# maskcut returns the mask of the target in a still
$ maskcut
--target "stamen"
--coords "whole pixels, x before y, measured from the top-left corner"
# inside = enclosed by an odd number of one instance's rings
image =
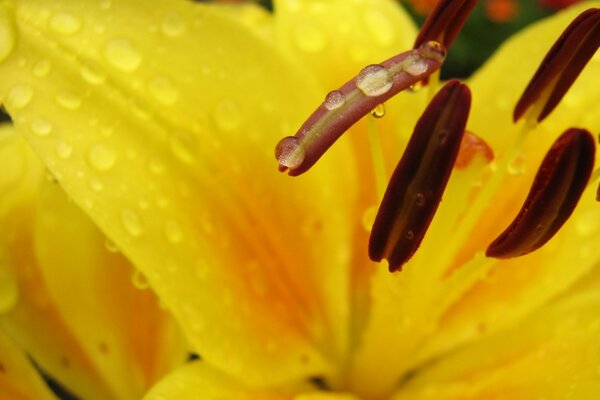
[[[527,254],[541,247],[554,236],[570,216],[575,208],[590,178],[594,163],[595,145],[592,135],[584,129],[571,128],[561,135],[555,142],[542,162],[528,195],[519,213],[510,225],[487,249],[485,256],[504,259],[516,257]]]
[[[275,154],[279,164],[279,170],[283,172],[289,169],[289,175],[296,176],[306,172],[346,130],[378,106],[399,92],[410,87],[439,69],[446,56],[445,48],[436,42],[426,42],[416,50],[412,50],[399,54],[380,64],[367,66],[353,79],[337,90],[330,92],[322,103],[301,127],[294,137],[285,137],[276,147]]]
[[[437,209],[457,157],[470,109],[471,97],[468,87],[455,80],[447,83],[434,98],[418,121],[413,134],[401,159],[392,176],[373,226],[369,244],[369,256],[374,261],[388,260],[390,271],[397,271],[416,252]]]
[[[534,112],[539,114],[531,116],[540,122],[548,116],[558,104],[585,66],[600,46],[600,9],[589,9],[578,16],[565,30],[554,44],[545,57],[516,105],[513,116],[515,122],[523,116],[532,106],[536,105]]]
[[[441,43],[448,49],[455,38],[462,28],[472,10],[478,1],[476,0],[440,0],[430,14],[421,29],[413,47],[417,48],[427,41],[436,41]]]

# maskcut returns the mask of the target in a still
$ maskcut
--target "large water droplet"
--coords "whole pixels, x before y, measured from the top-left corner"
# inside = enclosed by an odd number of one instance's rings
[[[39,117],[33,120],[31,124],[31,128],[32,132],[39,136],[45,136],[49,135],[52,131],[53,127],[51,123],[47,120],[45,118]]]
[[[361,70],[361,71],[356,79],[356,86],[366,95],[371,97],[383,95],[392,88],[393,84],[392,76],[386,68],[381,65],[370,65]]]
[[[282,139],[276,146],[275,153],[276,158],[281,165],[290,169],[294,169],[301,165],[304,160],[306,155],[304,146],[300,142],[298,138],[293,136],[289,136]]]
[[[120,38],[114,39],[107,42],[104,49],[104,55],[107,61],[114,67],[126,72],[133,72],[139,67],[142,61],[142,56],[128,39]]]
[[[12,52],[16,43],[17,33],[14,21],[14,15],[11,7],[5,3],[0,4],[0,63],[7,59]]]
[[[345,97],[342,92],[339,91],[339,90],[335,90],[328,93],[325,99],[324,105],[326,109],[330,110],[334,110],[340,108],[345,102]]]
[[[34,93],[33,89],[29,86],[25,85],[14,85],[9,91],[6,99],[7,105],[11,108],[17,109],[21,109],[27,106],[30,102],[32,98]]]
[[[165,36],[172,37],[176,37],[181,35],[185,30],[186,24],[183,18],[176,12],[171,12],[165,16],[161,24],[161,30]]]
[[[409,74],[413,76],[418,76],[423,74],[429,69],[428,65],[421,57],[415,56],[409,56],[404,60],[403,65],[403,70]]]
[[[77,33],[81,28],[82,23],[77,17],[68,13],[62,12],[56,14],[51,18],[50,23],[50,28],[54,31],[61,34],[67,35],[71,35]]]
[[[151,79],[148,83],[148,89],[151,95],[159,102],[165,105],[172,105],[178,100],[179,96],[179,92],[170,79],[164,76],[158,76]]]
[[[120,215],[122,224],[125,229],[131,236],[135,237],[139,237],[143,232],[143,228],[142,221],[139,215],[132,209],[127,208],[122,210]]]
[[[116,153],[111,148],[106,145],[102,144],[98,144],[91,147],[88,152],[88,160],[91,166],[95,169],[99,171],[107,171],[111,169],[114,165],[116,161],[117,157]]]
[[[323,51],[327,44],[326,39],[320,28],[312,23],[305,22],[297,24],[293,31],[293,38],[296,45],[300,50],[311,53]]]
[[[178,221],[174,220],[169,220],[165,225],[165,235],[170,243],[179,243],[183,238],[183,233],[180,225]]]
[[[77,110],[81,106],[82,102],[81,98],[78,94],[68,91],[62,90],[57,93],[55,98],[58,104],[62,107],[69,110]]]
[[[43,59],[34,64],[34,65],[32,69],[32,74],[36,77],[41,78],[46,76],[50,73],[51,69],[51,64],[49,60],[45,59]]]
[[[242,117],[241,112],[238,105],[234,101],[230,100],[224,100],[217,103],[215,107],[213,115],[216,124],[219,129],[223,131],[232,131],[236,129],[241,125]]]
[[[62,141],[56,144],[56,153],[58,157],[63,159],[67,159],[71,156],[72,152],[72,147],[69,143],[63,142]]]

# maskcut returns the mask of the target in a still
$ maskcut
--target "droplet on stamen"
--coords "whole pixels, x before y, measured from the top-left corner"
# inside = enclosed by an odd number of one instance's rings
[[[384,66],[376,64],[368,66],[361,70],[356,79],[356,85],[366,96],[373,97],[383,95],[391,89],[393,85],[393,80],[391,74]]]
[[[335,90],[328,93],[325,99],[324,105],[327,110],[334,110],[340,108],[345,102],[345,97],[339,90]]]
[[[287,169],[293,169],[301,165],[305,157],[305,151],[304,147],[298,138],[293,136],[288,136],[281,140],[276,147],[275,151],[275,155],[280,165],[280,168]]]

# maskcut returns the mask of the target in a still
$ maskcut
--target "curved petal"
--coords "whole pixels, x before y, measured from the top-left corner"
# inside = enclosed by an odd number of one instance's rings
[[[600,362],[600,349],[597,338],[600,333],[599,313],[600,303],[597,271],[591,285],[574,291],[539,310],[513,328],[501,331],[444,357],[439,361],[416,372],[415,376],[403,386],[394,399],[441,399],[495,399],[508,398],[517,400],[538,398],[561,399],[566,397],[581,400],[594,398],[600,391],[600,381],[598,377],[598,366]]]
[[[12,55],[0,67],[0,92],[17,127],[26,136],[70,197],[78,203],[144,274],[161,299],[181,323],[194,347],[205,359],[248,382],[266,383],[321,373],[329,367],[322,353],[333,359],[344,353],[348,314],[348,218],[355,195],[352,163],[343,145],[309,177],[293,180],[279,175],[271,152],[281,133],[297,123],[308,108],[316,92],[293,65],[285,63],[255,35],[209,7],[182,1],[164,3],[132,1],[95,4],[72,0],[52,4],[41,0],[15,4],[19,39]],[[24,87],[28,95],[24,103],[19,95]],[[337,170],[349,171],[340,177]]]
[[[56,398],[42,380],[31,364],[24,353],[19,350],[14,342],[0,330],[0,397],[12,400],[54,400]]]
[[[185,359],[187,350],[170,316],[159,308],[153,294],[135,288],[131,282],[132,267],[121,255],[109,252],[105,247],[105,238],[82,212],[69,202],[57,184],[41,176],[44,168],[22,138],[10,126],[1,129],[0,154],[13,154],[12,158],[2,158],[2,167],[6,173],[1,186],[0,219],[3,228],[0,243],[1,268],[14,280],[14,305],[0,314],[0,326],[18,342],[46,372],[78,395],[87,398],[137,398],[159,378]],[[6,179],[12,175],[20,177],[9,185]]]
[[[220,399],[243,400],[277,400],[294,399],[293,394],[282,391],[278,392],[274,390],[269,392],[253,390],[201,361],[197,361],[180,368],[172,373],[156,385],[142,400],[177,399],[186,400],[216,400]]]

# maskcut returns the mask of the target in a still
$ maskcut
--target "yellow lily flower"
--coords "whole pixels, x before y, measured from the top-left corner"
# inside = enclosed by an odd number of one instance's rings
[[[281,137],[292,134],[323,96],[365,66],[412,47],[417,30],[393,0],[278,0],[272,15],[251,4],[232,6],[197,4],[188,1],[110,0],[87,1],[1,0],[0,9],[0,98],[15,124],[0,130],[1,196],[0,287],[0,395],[19,399],[53,399],[22,352],[29,354],[39,367],[82,399],[129,398],[162,399],[356,399],[482,399],[595,398],[600,392],[600,280],[600,253],[595,246],[600,233],[600,211],[592,182],[571,218],[548,244],[529,255],[509,260],[486,259],[481,253],[518,211],[544,154],[558,135],[572,126],[600,132],[600,59],[596,54],[556,110],[532,131],[505,169],[480,156],[452,174],[441,205],[419,250],[400,274],[367,260],[368,234],[386,175],[397,162],[428,99],[428,90],[401,94],[387,102],[385,118],[360,120],[309,172],[295,179],[279,173],[272,149]],[[467,129],[485,139],[497,156],[512,152],[510,145],[524,124],[512,124],[512,109],[546,51],[576,14],[600,4],[596,1],[570,8],[531,27],[505,44],[469,82],[474,101]],[[477,206],[477,197],[492,174],[500,174],[501,183],[489,201]],[[159,299],[130,285],[132,265],[141,272]],[[202,359],[183,365],[187,343]],[[173,372],[150,389],[168,370]]]

